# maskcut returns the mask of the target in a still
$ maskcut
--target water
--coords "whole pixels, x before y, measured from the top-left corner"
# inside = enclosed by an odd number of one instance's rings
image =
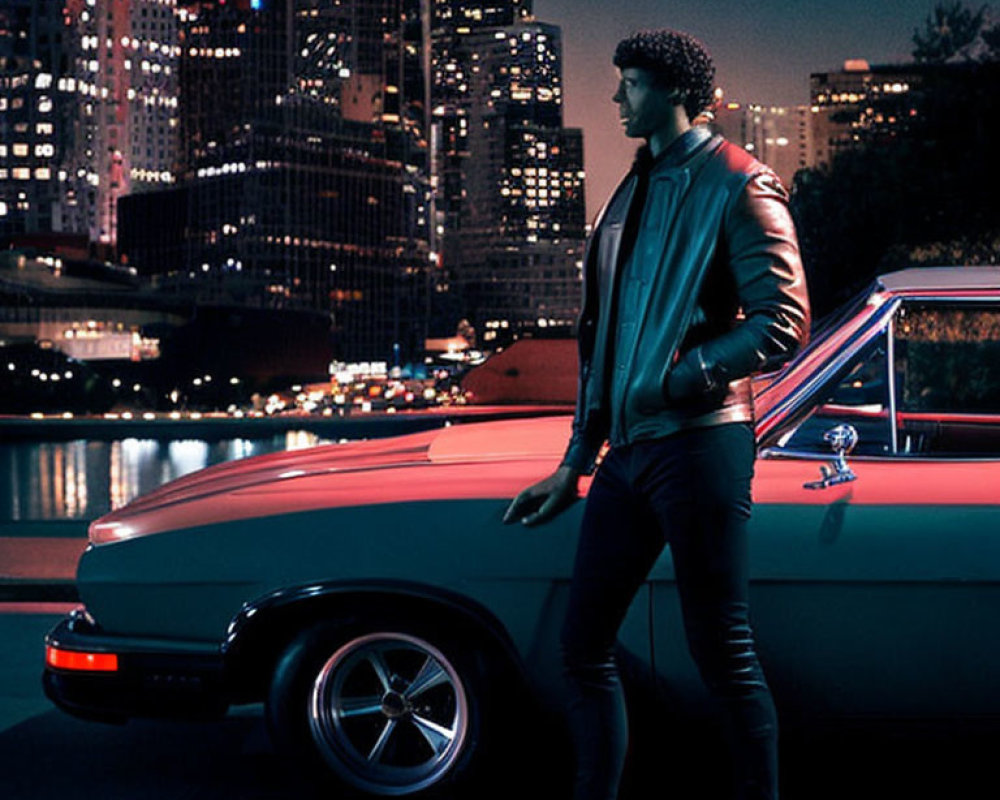
[[[0,443],[0,521],[57,520],[90,520],[121,506],[175,478],[218,463],[272,452],[299,449],[329,442],[315,434],[303,431],[290,431],[265,438],[216,440],[163,440],[132,438],[108,441],[30,442]]]

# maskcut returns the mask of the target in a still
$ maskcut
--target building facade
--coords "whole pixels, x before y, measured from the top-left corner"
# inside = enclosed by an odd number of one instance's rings
[[[925,65],[871,66],[864,60],[848,60],[841,70],[810,74],[810,87],[814,146],[813,163],[818,166],[830,163],[838,152],[866,144],[886,141],[909,134],[920,104],[924,77],[930,67]]]
[[[73,147],[66,161],[66,214],[71,230],[87,234],[91,240],[113,248],[118,238],[118,200],[124,196],[175,183],[178,154],[178,70],[179,50],[176,22],[176,0],[66,0],[66,10],[71,21],[70,57],[77,96],[74,119]]]
[[[176,188],[123,199],[121,248],[139,269],[156,275],[161,286],[196,286],[203,299],[280,308],[301,306],[329,312],[339,355],[349,358],[386,358],[390,352],[414,353],[426,334],[430,224],[424,27],[418,0],[359,0],[337,3],[314,0],[204,0],[178,8],[181,90],[179,117],[183,143]]]
[[[578,313],[585,218],[582,132],[562,127],[562,61],[560,28],[535,21],[524,4],[507,4],[503,24],[465,25],[477,9],[471,4],[450,3],[453,16],[464,6],[463,25],[437,28],[434,33],[434,114],[439,136],[442,168],[438,194],[445,238],[443,252],[450,287],[461,299],[467,314],[483,332],[483,341],[520,332],[569,331]]]
[[[61,232],[74,230],[66,217],[65,199],[68,178],[65,165],[73,148],[77,92],[72,63],[68,55],[72,36],[71,20],[65,15],[63,3],[56,0],[6,0],[0,7],[0,237],[41,232]]]
[[[813,140],[815,111],[809,106],[777,107],[727,102],[718,109],[713,127],[730,141],[741,146],[775,171],[787,187],[792,187],[796,171],[816,165]]]

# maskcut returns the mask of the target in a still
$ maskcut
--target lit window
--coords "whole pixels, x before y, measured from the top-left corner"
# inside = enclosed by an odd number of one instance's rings
[[[25,143],[17,143],[12,146],[13,155],[17,157],[24,157],[28,156],[28,145]]]
[[[38,180],[49,180],[51,177],[51,171],[49,167],[41,167],[35,169],[35,178]]]

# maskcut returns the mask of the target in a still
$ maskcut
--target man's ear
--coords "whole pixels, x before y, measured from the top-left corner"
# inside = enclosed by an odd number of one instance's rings
[[[684,105],[688,95],[680,89],[674,88],[668,94],[668,98],[673,105]]]

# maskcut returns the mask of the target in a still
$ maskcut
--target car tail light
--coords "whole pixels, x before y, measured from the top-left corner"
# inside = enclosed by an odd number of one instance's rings
[[[103,672],[115,672],[118,668],[118,656],[113,653],[94,653],[78,651],[65,650],[49,645],[46,649],[46,662],[51,668],[76,671]]]

